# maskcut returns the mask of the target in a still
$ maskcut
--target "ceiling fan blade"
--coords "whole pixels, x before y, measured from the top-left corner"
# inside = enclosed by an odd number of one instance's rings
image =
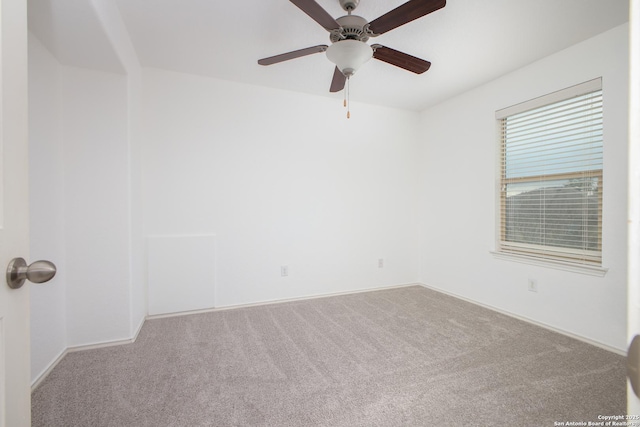
[[[309,55],[326,51],[328,47],[327,45],[320,45],[298,50],[297,50],[282,54],[258,60],[258,64],[263,65],[270,65],[281,62]]]
[[[407,54],[381,45],[374,45],[375,50],[374,51],[373,57],[377,59],[418,74],[422,74],[430,68],[431,64],[430,62]]]
[[[340,26],[334,18],[319,5],[316,1],[312,0],[289,0],[314,20],[322,26],[329,31],[340,28]]]
[[[376,35],[380,35],[407,23],[424,16],[446,6],[446,0],[410,0],[405,3],[369,23],[369,29]]]
[[[337,68],[339,67],[335,67],[335,69],[333,77],[330,88],[330,92],[332,92],[332,93],[341,91],[344,87],[346,82],[346,76]]]

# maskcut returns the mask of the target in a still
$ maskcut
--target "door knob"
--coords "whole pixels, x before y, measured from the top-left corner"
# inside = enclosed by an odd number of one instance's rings
[[[24,283],[26,279],[34,283],[43,283],[52,279],[56,273],[56,267],[52,262],[43,260],[37,261],[28,266],[26,262],[23,258],[15,258],[9,263],[6,274],[6,278],[8,286],[13,289],[19,289]]]

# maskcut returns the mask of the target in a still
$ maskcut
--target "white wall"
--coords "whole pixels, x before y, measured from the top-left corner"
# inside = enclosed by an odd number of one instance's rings
[[[158,70],[144,70],[144,220],[147,236],[216,234],[216,307],[379,287],[415,282],[417,278],[416,145],[417,113],[352,103],[352,119],[347,121],[341,99],[328,99]],[[280,277],[280,265],[289,265],[289,277]],[[378,257],[386,260],[383,270],[377,267]],[[179,259],[166,258],[167,263],[180,263]]]
[[[68,347],[130,339],[135,336],[147,313],[144,265],[144,240],[142,232],[141,190],[140,127],[141,67],[116,6],[110,0],[91,0],[91,12],[99,27],[86,38],[89,44],[101,32],[110,45],[108,55],[103,56],[118,62],[108,69],[124,70],[126,75],[61,65],[34,35],[30,35],[29,58],[30,109],[31,247],[33,256],[54,261],[58,267],[57,277],[46,285],[34,287],[31,300],[32,346],[32,378],[35,382]]]
[[[141,126],[142,106],[142,71],[138,63],[130,66],[127,62],[128,80],[128,112],[129,166],[129,190],[128,194],[130,207],[130,248],[131,260],[130,281],[131,303],[130,326],[131,336],[134,337],[139,331],[147,315],[146,259],[145,250],[142,184],[142,146],[141,142],[143,138]]]
[[[130,338],[130,300],[129,277],[130,262],[129,239],[129,185],[127,123],[127,95],[126,76],[65,66],[62,81],[62,106],[65,161],[64,167],[65,209],[65,251],[67,258],[67,316],[68,344],[72,346]]]
[[[139,330],[147,314],[147,298],[145,282],[145,250],[143,230],[141,161],[141,112],[142,70],[134,48],[117,6],[110,0],[91,0],[92,4],[104,31],[126,73],[126,88],[127,92],[126,109],[127,114],[128,182],[127,194],[129,207],[129,229],[130,259],[129,282],[130,304],[130,335],[134,336]]]
[[[32,378],[36,380],[67,347],[128,339],[132,337],[141,320],[133,321],[131,267],[130,152],[128,134],[128,97],[126,76],[98,71],[61,66],[34,36],[30,37],[30,173],[31,205],[30,214],[32,259],[49,259],[57,265],[58,273],[50,283],[32,287],[31,310],[32,334]]]
[[[64,160],[60,105],[61,95],[60,91],[61,67],[57,61],[33,35],[29,34],[29,140],[30,242],[31,262],[40,259],[50,260],[56,264],[58,271],[54,279],[44,285],[31,285],[31,369],[33,378],[39,376],[47,366],[67,348],[66,313],[66,258],[64,249],[64,225],[65,221],[63,172]]]
[[[421,261],[421,281],[428,285],[588,338],[620,350],[626,347],[626,168],[628,53],[627,25],[623,25],[425,111],[421,117]],[[495,111],[599,76],[603,76],[604,118],[604,164],[603,263],[609,270],[604,278],[494,259],[489,252],[495,249],[496,181],[496,144]],[[527,291],[527,280],[537,279],[538,294]]]

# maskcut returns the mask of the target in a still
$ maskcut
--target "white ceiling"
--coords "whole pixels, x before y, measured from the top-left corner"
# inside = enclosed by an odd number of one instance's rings
[[[445,8],[370,40],[433,62],[431,69],[422,75],[417,75],[376,60],[366,63],[351,80],[351,100],[420,111],[458,94],[628,21],[628,0],[449,0]],[[343,94],[328,94],[334,66],[322,53],[264,67],[256,63],[260,58],[320,44],[330,44],[327,31],[287,0],[115,0],[143,66],[208,76],[245,83],[332,97],[341,99]],[[89,34],[96,18],[87,17],[86,6],[90,0],[29,0],[30,28],[64,64],[84,66],[89,61],[108,71],[119,66],[105,64],[114,52],[103,46],[101,35]],[[405,0],[362,0],[355,13],[370,21],[405,2]],[[337,0],[315,0],[334,17],[345,15]],[[94,40],[99,46],[90,46]]]

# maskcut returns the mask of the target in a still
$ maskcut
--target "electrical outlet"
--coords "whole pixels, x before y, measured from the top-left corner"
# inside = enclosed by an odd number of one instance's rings
[[[528,290],[531,292],[538,292],[538,290],[537,281],[534,279],[528,279]]]
[[[288,276],[289,270],[289,269],[288,265],[285,265],[281,266],[281,276],[284,277]]]
[[[379,258],[378,261],[378,268],[383,268],[384,266],[384,262],[383,258]]]

